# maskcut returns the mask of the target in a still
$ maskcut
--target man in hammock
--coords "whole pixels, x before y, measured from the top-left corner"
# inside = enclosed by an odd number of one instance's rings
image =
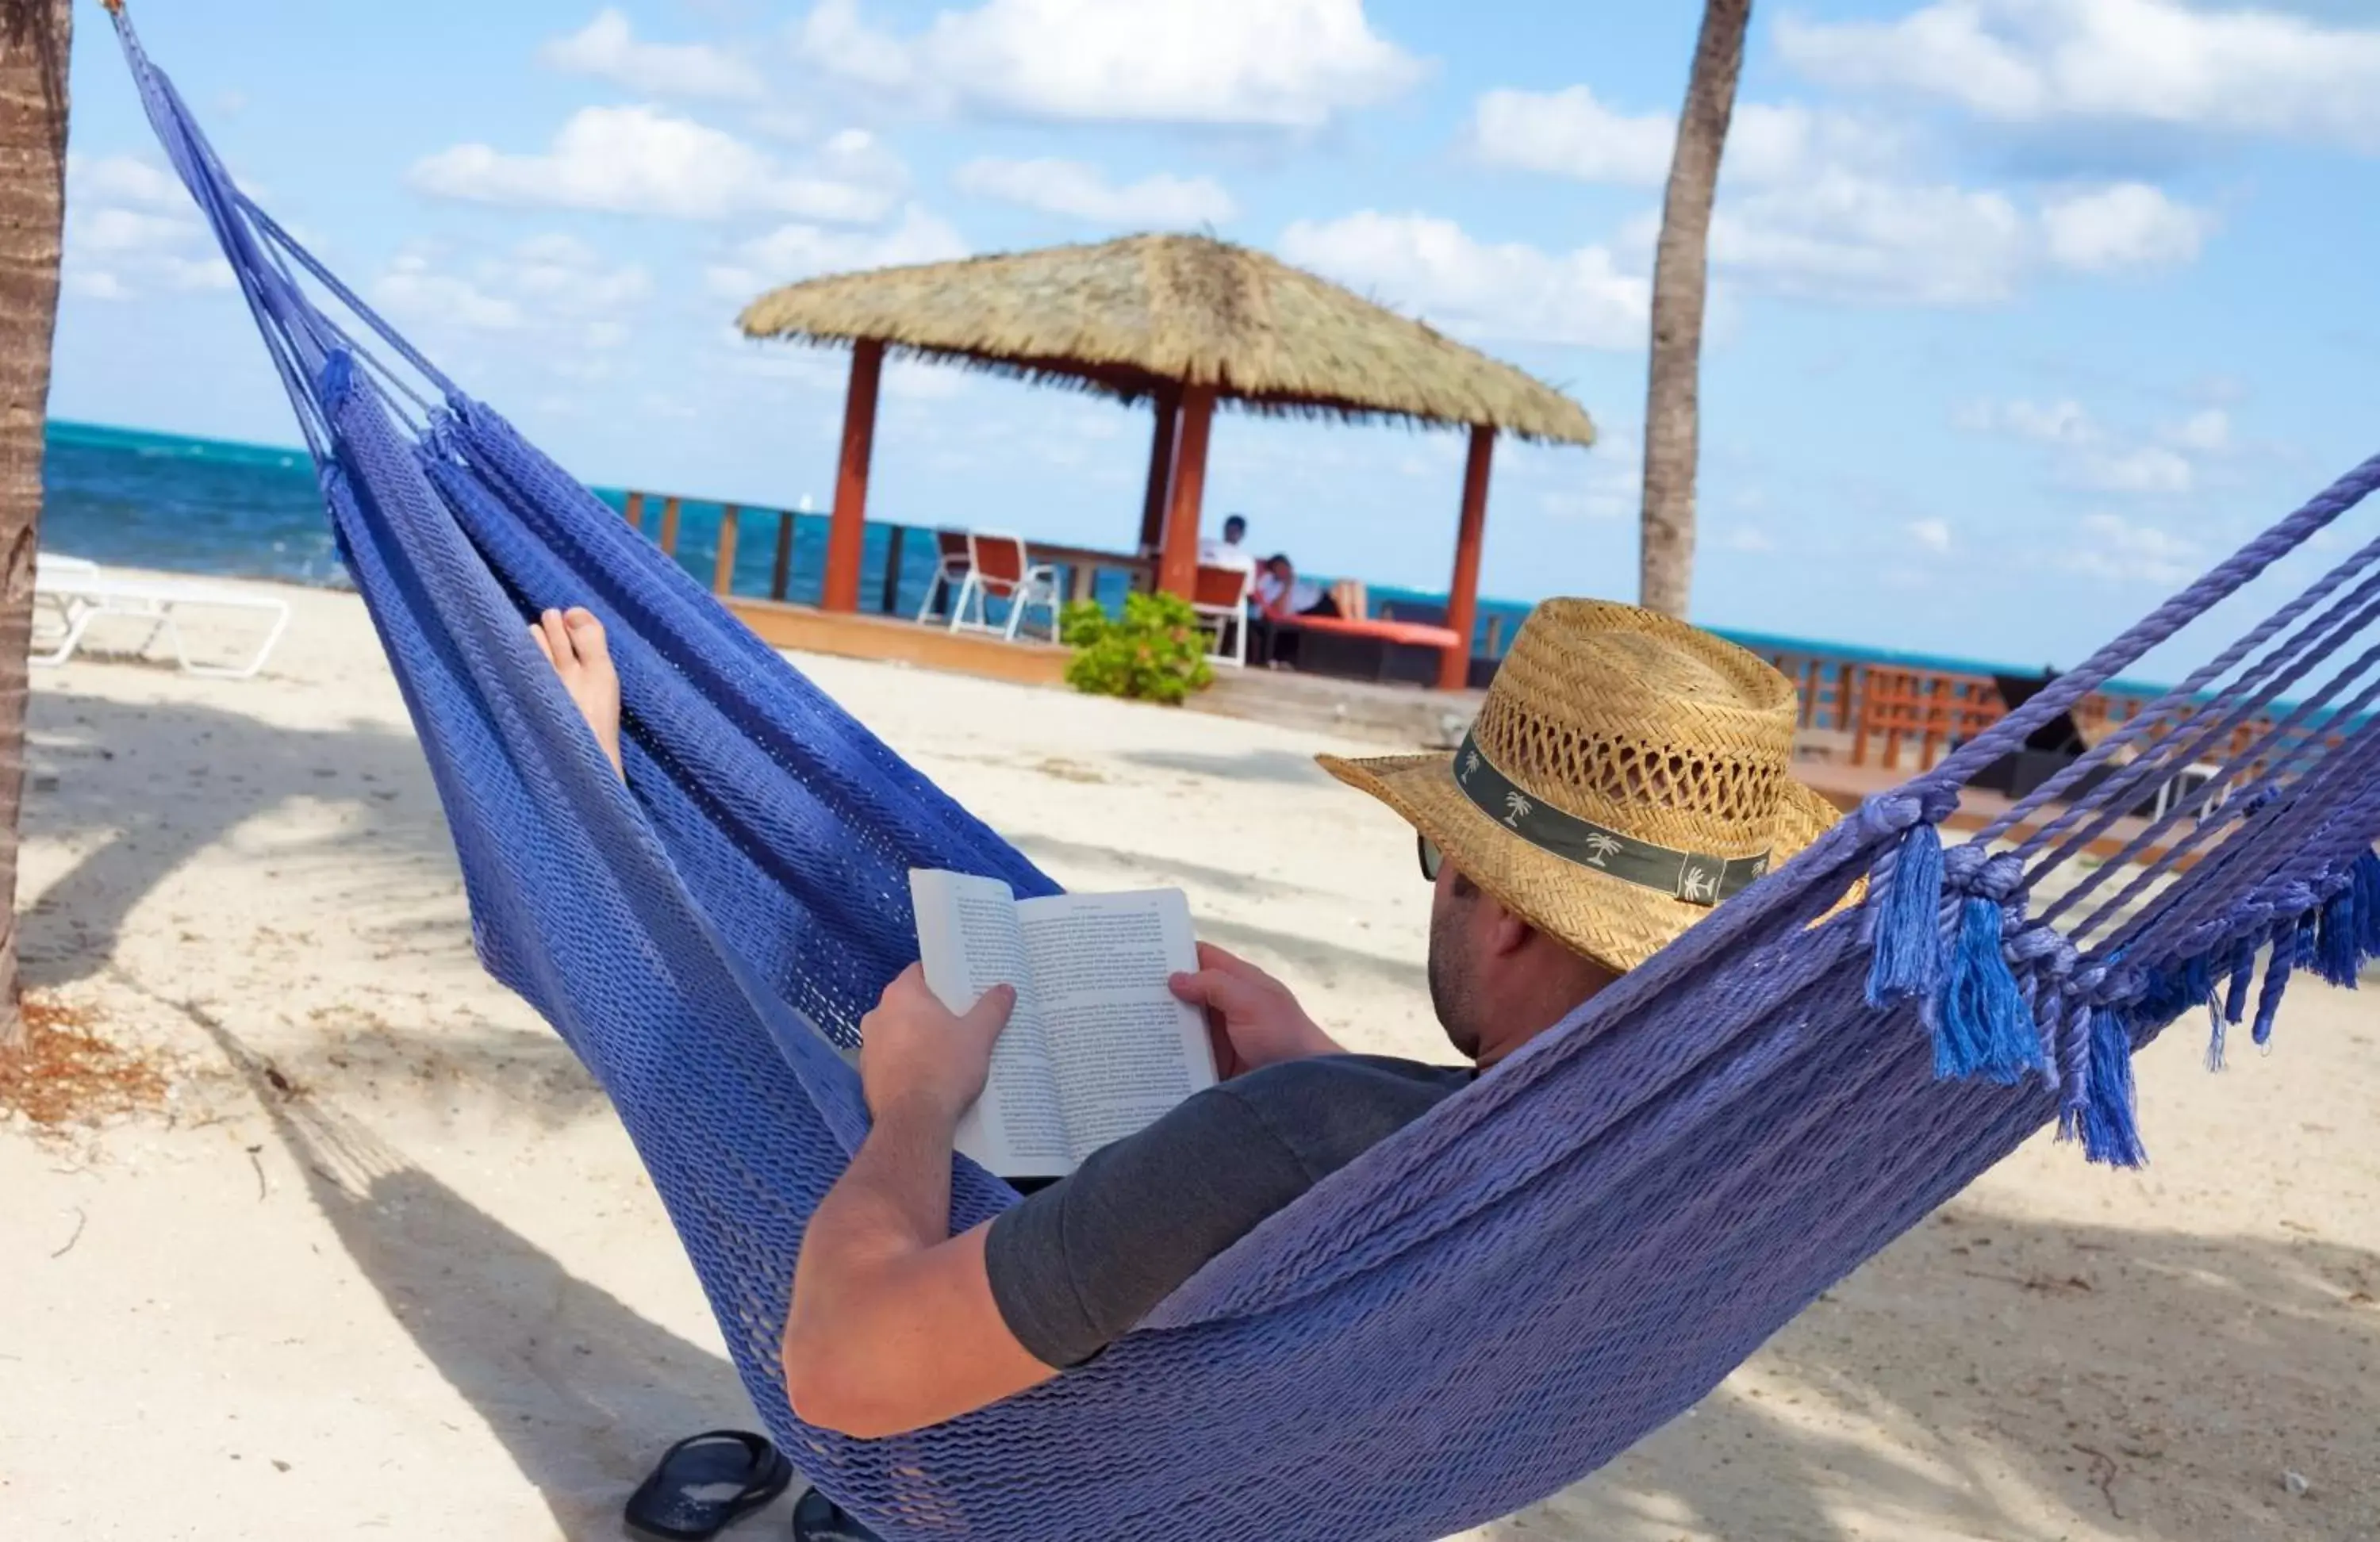
[[[1601,602],[1552,600],[1534,612],[1500,670],[1471,734],[1456,753],[1321,761],[1337,777],[1381,799],[1416,828],[1422,876],[1434,884],[1427,974],[1433,1009],[1463,1065],[1451,1068],[1347,1051],[1318,1026],[1288,988],[1251,964],[1208,943],[1172,990],[1209,1016],[1223,1080],[986,1224],[948,1236],[952,1145],[959,1120],[979,1094],[1014,997],[1003,986],[954,1015],[910,967],[864,1019],[860,1070],[874,1124],[847,1170],[814,1212],[798,1261],[783,1345],[785,1379],[798,1417],[858,1437],[886,1436],[952,1419],[1088,1362],[1230,1245],[1370,1147],[1464,1088],[1825,830],[1835,811],[1787,774],[1796,721],[1794,687],[1777,671],[1737,647],[1653,613]],[[618,768],[619,693],[595,616],[547,613],[535,633]]]

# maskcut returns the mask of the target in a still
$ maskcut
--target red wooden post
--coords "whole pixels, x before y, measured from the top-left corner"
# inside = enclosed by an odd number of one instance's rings
[[[633,528],[641,528],[645,494],[640,491],[631,491],[626,495],[624,511],[625,522]]]
[[[1473,426],[1466,462],[1461,514],[1446,623],[1459,640],[1443,653],[1439,682],[1439,689],[1457,690],[1466,686],[1475,625],[1479,565],[1495,432],[1492,425]]]
[[[1192,384],[1184,390],[1178,428],[1170,500],[1156,588],[1187,600],[1194,594],[1205,470],[1216,392],[1212,385]]]
[[[1180,389],[1170,382],[1160,385],[1154,395],[1154,430],[1137,555],[1149,555],[1157,552],[1162,540],[1180,404]]]
[[[878,338],[855,342],[823,580],[821,605],[826,611],[857,611],[868,473],[884,346]]]
[[[677,495],[669,495],[664,500],[661,519],[661,528],[658,543],[662,552],[674,556],[680,525],[681,501]]]

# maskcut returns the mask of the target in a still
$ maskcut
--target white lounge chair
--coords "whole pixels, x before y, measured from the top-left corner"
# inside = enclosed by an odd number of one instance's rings
[[[41,552],[36,561],[35,595],[37,616],[52,620],[55,640],[30,661],[46,666],[63,665],[80,648],[92,623],[108,617],[147,622],[150,630],[137,651],[145,652],[161,637],[170,639],[178,667],[192,675],[235,679],[253,677],[262,667],[288,625],[291,611],[284,599],[199,581],[111,574],[86,559]],[[270,618],[266,632],[251,653],[230,664],[194,660],[188,651],[177,613],[188,610],[230,610],[258,613]]]

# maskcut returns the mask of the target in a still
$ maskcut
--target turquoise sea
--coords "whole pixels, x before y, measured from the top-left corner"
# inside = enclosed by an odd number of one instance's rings
[[[48,427],[42,546],[103,563],[201,574],[275,579],[324,587],[347,586],[318,496],[312,465],[306,452],[55,420]],[[1884,662],[1969,671],[2024,673],[1980,662],[1755,634],[1721,632],[1749,647],[1816,651]],[[768,594],[775,559],[777,513],[747,507],[741,516],[735,588],[741,593]],[[722,519],[721,504],[687,499],[682,504],[678,558],[706,586],[711,577]],[[817,600],[827,540],[825,515],[795,515],[787,598]],[[921,604],[936,564],[930,531],[904,529],[892,609],[910,614]],[[868,608],[881,607],[894,527],[871,523],[864,552],[862,594]],[[1507,641],[1528,608],[1526,602],[1482,599],[1477,646],[1485,652],[1491,636]],[[1376,606],[1440,607],[1444,595],[1377,585],[1370,589]],[[643,517],[649,533],[659,526],[659,499],[650,499]],[[1121,576],[1110,574],[1101,597],[1112,601],[1121,591]],[[623,490],[596,489],[614,508],[625,505]]]

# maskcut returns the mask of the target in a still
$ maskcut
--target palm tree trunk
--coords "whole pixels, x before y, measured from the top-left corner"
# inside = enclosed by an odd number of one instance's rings
[[[1698,372],[1706,290],[1706,246],[1718,172],[1742,65],[1752,0],[1706,0],[1668,184],[1654,275],[1642,509],[1640,604],[1682,619],[1687,614],[1694,559],[1698,447]]]
[[[22,1041],[15,899],[34,566],[42,491],[42,467],[61,253],[72,0],[0,0],[0,1050]]]

